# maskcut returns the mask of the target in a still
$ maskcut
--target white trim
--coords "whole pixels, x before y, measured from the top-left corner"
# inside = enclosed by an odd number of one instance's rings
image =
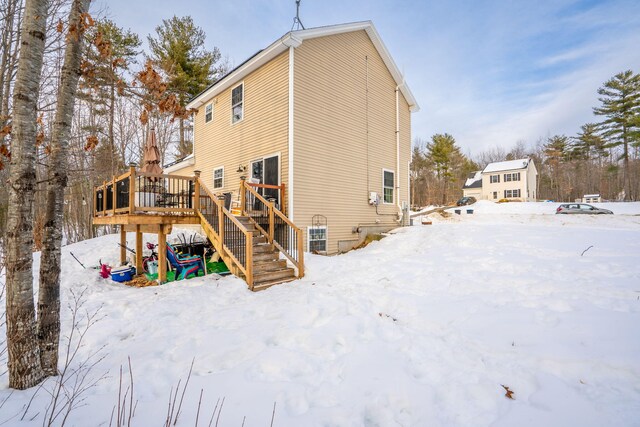
[[[170,166],[163,169],[163,173],[165,174],[169,174],[173,172],[189,166],[195,165],[194,152],[181,161],[175,164]],[[195,153],[195,140],[194,142],[194,151]]]
[[[215,190],[223,189],[225,188],[224,183],[224,166],[217,166],[219,167],[214,167],[212,173],[212,189]],[[222,181],[222,185],[220,187],[216,187],[215,184],[216,178],[214,173],[218,170],[222,170],[222,178],[221,176]]]
[[[309,253],[311,252],[310,247],[310,241],[311,243],[310,234],[310,230],[313,229],[324,229],[325,231],[325,250],[323,251],[318,251],[321,252],[328,253],[329,242],[328,233],[328,226],[324,225],[319,225],[317,226],[307,226],[307,243],[306,247],[307,251],[305,251]]]
[[[382,168],[382,200],[383,204],[389,205],[393,205],[395,203],[396,197],[396,173],[395,171],[390,169]],[[386,202],[385,200],[385,196],[384,192],[385,188],[389,188],[390,187],[385,187],[384,178],[385,172],[389,172],[393,173],[393,177],[394,181],[393,186],[391,188],[393,192],[393,198],[391,202]]]
[[[309,39],[343,33],[365,30],[384,62],[410,107],[410,111],[415,112],[419,111],[419,107],[410,89],[406,84],[402,75],[392,58],[371,21],[364,21],[352,23],[335,25],[291,32],[287,33],[269,46],[248,60],[234,71],[213,85],[195,98],[187,105],[186,109],[198,108],[215,96],[291,47],[298,47],[305,39]]]
[[[289,77],[288,115],[288,168],[287,209],[288,209],[287,213],[290,220],[294,221],[294,155],[294,51],[295,49],[292,45],[289,49]]]
[[[245,93],[244,86],[244,80],[233,86],[230,90],[231,113],[231,125],[242,122],[243,121],[245,116],[244,112],[245,108],[245,101],[244,97]],[[240,103],[242,107],[242,112],[240,120],[234,121],[234,115],[233,111],[234,107],[233,100],[233,90],[234,90],[242,85],[242,100]]]

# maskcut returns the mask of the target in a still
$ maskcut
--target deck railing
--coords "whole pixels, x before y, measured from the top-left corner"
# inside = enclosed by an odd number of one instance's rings
[[[240,189],[241,203],[242,214],[248,216],[254,224],[268,239],[277,249],[287,257],[296,268],[298,273],[298,277],[302,277],[304,273],[303,240],[302,231],[280,210],[276,206],[275,199],[267,200],[254,189],[259,188],[260,184],[250,184],[242,180]]]
[[[132,166],[129,171],[95,188],[94,193],[94,216],[100,216],[113,215],[121,213],[152,212],[166,213],[184,215],[195,215],[195,184],[196,178],[183,176],[145,173],[136,171]]]
[[[245,276],[245,280],[253,290],[253,234],[224,207],[224,200],[213,195],[201,182],[198,177],[195,185],[198,203],[198,211],[203,226],[208,228],[209,234],[213,239],[214,246],[223,248],[225,253]]]

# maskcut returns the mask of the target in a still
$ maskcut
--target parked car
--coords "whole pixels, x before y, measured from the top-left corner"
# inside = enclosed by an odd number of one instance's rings
[[[457,206],[461,206],[470,205],[476,202],[476,198],[471,196],[467,196],[469,197],[464,197],[458,200],[456,204]]]
[[[609,210],[592,206],[592,205],[580,203],[572,203],[568,204],[561,204],[556,210],[556,214],[613,214],[613,212]]]

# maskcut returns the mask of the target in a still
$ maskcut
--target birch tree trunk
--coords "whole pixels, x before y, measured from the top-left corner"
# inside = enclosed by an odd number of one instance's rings
[[[7,293],[6,306],[9,383],[10,388],[25,389],[40,383],[44,377],[40,363],[33,296],[32,250],[33,246],[33,205],[36,173],[35,169],[37,104],[39,84],[42,68],[45,43],[47,8],[48,0],[27,0],[21,38],[22,42],[14,91],[13,108],[13,136],[11,150],[12,154],[9,172],[9,198],[6,247],[7,274],[6,281]]]
[[[73,114],[78,81],[81,73],[80,67],[82,56],[83,33],[80,15],[88,11],[90,0],[74,0],[69,14],[69,28],[75,28],[75,33],[70,32],[67,37],[67,43],[58,92],[55,120],[52,134],[47,187],[44,235],[40,271],[38,310],[38,336],[41,366],[46,376],[57,375],[58,351],[60,328],[60,289],[61,247],[64,205],[64,193],[67,183],[67,162],[68,142]]]

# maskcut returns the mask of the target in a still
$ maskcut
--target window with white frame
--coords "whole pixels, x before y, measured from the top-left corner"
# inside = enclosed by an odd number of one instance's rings
[[[499,183],[500,181],[500,175],[491,175],[490,178],[490,183]]]
[[[518,172],[514,173],[508,173],[504,174],[504,182],[519,181],[520,181],[520,173]]]
[[[220,168],[215,168],[213,171],[213,189],[220,189],[224,187],[224,167],[218,167]]]
[[[213,103],[212,103],[205,105],[205,123],[208,123],[212,121],[213,119]]]
[[[308,251],[312,253],[325,252],[327,251],[327,226],[310,226],[307,228],[308,242]]]
[[[394,176],[394,171],[383,169],[383,203],[390,204],[394,203],[394,185],[395,181]]]
[[[505,198],[517,198],[521,196],[521,191],[520,189],[516,189],[514,190],[504,190]]]
[[[241,84],[232,89],[232,123],[235,123],[243,119],[243,107],[244,93],[243,88],[244,84],[242,82]]]

